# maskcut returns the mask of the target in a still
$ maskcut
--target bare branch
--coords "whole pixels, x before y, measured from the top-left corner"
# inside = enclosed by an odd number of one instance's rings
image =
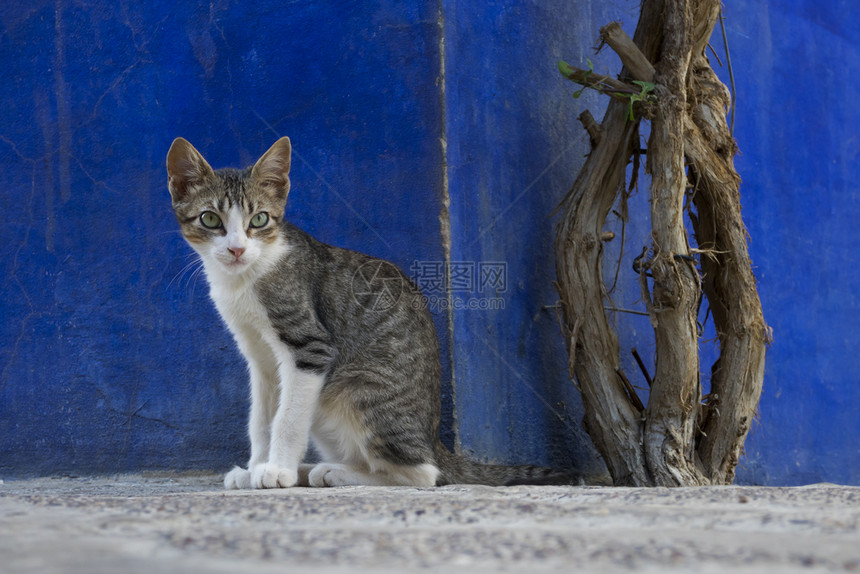
[[[648,60],[617,22],[612,22],[600,29],[601,40],[611,47],[618,55],[626,68],[635,80],[654,82],[655,68]]]
[[[602,134],[602,128],[596,121],[590,111],[586,110],[580,114],[579,119],[585,129],[590,137],[591,146],[594,147],[600,142]]]
[[[649,388],[653,387],[653,380],[636,348],[632,348],[632,353],[642,373],[645,378]]]
[[[559,70],[562,75],[569,80],[602,93],[623,101],[628,101],[627,95],[635,95],[640,93],[642,89],[635,86],[606,75],[597,74],[592,71],[569,66],[563,62],[559,62]]]

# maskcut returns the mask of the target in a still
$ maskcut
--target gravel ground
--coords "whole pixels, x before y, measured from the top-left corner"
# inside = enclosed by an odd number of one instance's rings
[[[272,491],[223,491],[218,476],[123,476],[107,478],[45,479],[0,483],[0,573],[159,573],[218,572],[266,574],[271,572],[314,573],[369,572],[537,572],[552,571],[625,572],[860,572],[860,488],[825,484],[799,488],[727,487],[664,489],[588,487],[510,487],[452,486],[432,489],[365,487],[322,489],[297,488]]]

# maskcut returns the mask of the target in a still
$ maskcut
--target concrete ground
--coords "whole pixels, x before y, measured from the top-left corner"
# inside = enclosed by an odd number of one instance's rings
[[[860,488],[825,484],[798,488],[728,487],[665,489],[586,487],[521,487],[501,488],[458,486],[428,489],[367,487],[265,491],[223,491],[218,477],[123,476],[110,478],[46,479],[0,483],[0,573],[216,573],[469,572],[657,572],[860,572]]]

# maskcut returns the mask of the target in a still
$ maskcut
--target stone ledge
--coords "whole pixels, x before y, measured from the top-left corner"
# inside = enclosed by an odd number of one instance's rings
[[[860,571],[860,488],[824,484],[795,488],[751,487],[717,487],[666,489],[591,487],[515,487],[451,486],[431,489],[368,487],[325,489],[296,488],[273,491],[223,491],[218,476],[123,476],[110,478],[40,479],[0,483],[0,553],[10,573],[86,572],[184,572],[199,571],[266,574],[290,566],[290,572],[417,572],[434,571],[478,573],[503,570],[538,572],[554,570],[618,571],[622,570],[780,572],[799,570]]]

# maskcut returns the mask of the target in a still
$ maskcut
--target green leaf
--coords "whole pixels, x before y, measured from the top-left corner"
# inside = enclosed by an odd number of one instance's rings
[[[558,69],[561,74],[567,77],[573,74],[573,68],[568,64],[562,60],[559,60],[557,66],[558,64]]]

